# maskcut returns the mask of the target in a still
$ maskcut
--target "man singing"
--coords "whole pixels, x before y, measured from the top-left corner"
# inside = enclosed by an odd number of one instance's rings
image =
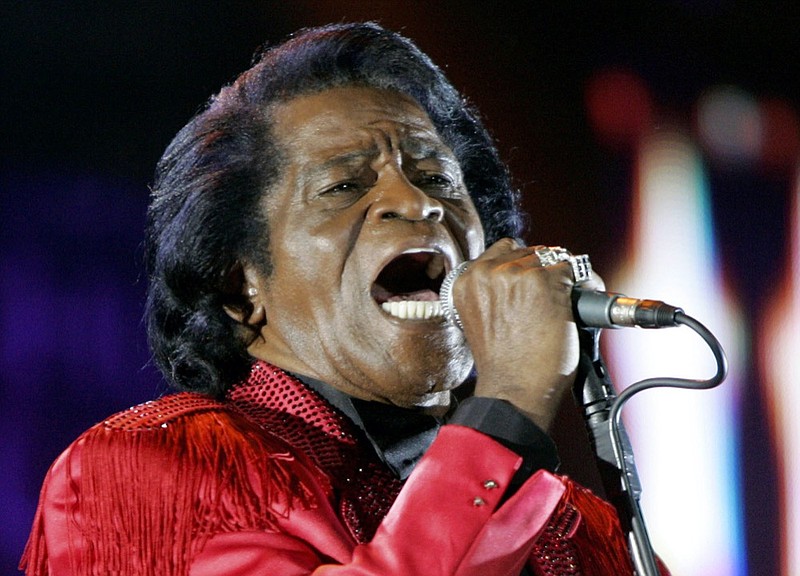
[[[160,161],[152,193],[147,234],[148,328],[154,358],[177,392],[120,413],[88,430],[56,461],[47,476],[23,564],[27,574],[278,575],[631,575],[628,551],[613,507],[556,472],[559,457],[547,432],[559,404],[575,379],[580,346],[570,296],[576,281],[599,286],[601,280],[579,273],[569,252],[520,244],[521,217],[505,166],[481,122],[431,60],[406,39],[371,23],[307,29],[262,54],[257,63],[214,97],[178,134]]]

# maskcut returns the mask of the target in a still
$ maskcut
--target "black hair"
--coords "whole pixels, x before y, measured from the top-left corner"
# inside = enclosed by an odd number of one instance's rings
[[[232,270],[243,260],[259,266],[264,274],[270,273],[268,215],[258,208],[263,195],[268,193],[281,171],[281,155],[271,136],[270,107],[298,96],[338,86],[361,85],[398,91],[414,98],[427,113],[442,138],[459,160],[467,187],[480,216],[487,242],[506,236],[520,236],[522,224],[517,195],[496,148],[478,116],[445,77],[441,70],[408,39],[370,22],[327,26],[302,30],[283,43],[262,52],[253,66],[220,92],[177,134],[158,163],[148,214],[145,254],[149,284],[146,313],[148,334],[155,361],[173,386],[220,396],[246,374],[252,361],[246,350],[249,340],[239,324],[227,315],[222,305],[234,298],[229,287]]]

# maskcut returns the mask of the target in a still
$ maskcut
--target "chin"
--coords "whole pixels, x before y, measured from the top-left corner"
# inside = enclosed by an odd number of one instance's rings
[[[449,391],[441,391],[437,392],[432,392],[422,397],[414,406],[414,407],[432,411],[440,411],[444,412],[449,408],[451,401],[451,395]]]
[[[448,406],[451,398],[451,392],[467,380],[471,373],[473,364],[471,354],[466,353],[465,357],[452,360],[443,366],[420,368],[413,373],[407,375],[406,384],[398,383],[398,389],[408,390],[408,395],[402,404],[409,407],[422,407],[427,408],[439,406]],[[425,375],[421,381],[420,377],[421,373]]]

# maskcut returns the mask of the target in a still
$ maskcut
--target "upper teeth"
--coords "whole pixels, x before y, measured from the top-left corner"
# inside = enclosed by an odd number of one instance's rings
[[[428,319],[436,317],[440,317],[443,315],[440,301],[401,301],[383,302],[382,309],[391,315],[403,319]]]

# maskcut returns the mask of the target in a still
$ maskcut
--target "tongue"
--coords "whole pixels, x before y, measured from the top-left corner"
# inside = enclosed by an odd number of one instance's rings
[[[386,302],[405,301],[435,301],[440,298],[434,291],[427,289],[423,289],[405,293],[392,293],[377,284],[373,288],[372,295],[374,299],[380,303]]]

